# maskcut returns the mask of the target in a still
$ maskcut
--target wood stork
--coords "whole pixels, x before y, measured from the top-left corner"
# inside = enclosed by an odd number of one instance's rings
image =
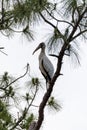
[[[39,49],[41,48],[41,51],[39,57],[39,68],[42,74],[46,80],[46,83],[49,83],[50,82],[52,78],[54,73],[54,69],[53,65],[46,55],[45,52],[45,47],[46,47],[44,42],[42,42],[42,44],[41,42],[35,50],[34,50],[33,54]]]

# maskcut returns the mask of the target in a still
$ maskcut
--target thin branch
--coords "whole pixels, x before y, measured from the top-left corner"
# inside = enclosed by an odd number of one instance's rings
[[[87,37],[83,32],[82,36],[83,36],[86,41],[87,39]]]
[[[68,39],[67,38],[68,42],[71,42],[72,40],[72,38],[76,31],[79,24],[84,16],[84,15],[87,11],[87,6],[81,15],[80,15],[78,20],[75,25]]]
[[[0,47],[0,49],[4,49],[4,47]]]
[[[38,108],[39,106],[31,104],[33,105],[30,106]]]
[[[50,16],[55,20],[58,22],[61,22],[66,23],[72,26],[73,27],[74,27],[73,24],[72,24],[69,22],[64,20],[60,20],[56,18],[45,8],[45,9]]]
[[[87,28],[86,30],[82,31],[74,36],[75,37],[72,37],[71,41],[72,41],[78,37],[82,34],[86,32],[87,32]]]
[[[0,50],[0,52],[7,56],[7,55],[9,55],[4,52]]]
[[[14,80],[10,83],[7,85],[7,87],[10,86],[17,81],[22,78],[27,74],[29,68],[29,64],[27,64],[27,68],[25,73],[21,76]]]
[[[8,28],[12,31],[18,33],[22,33],[23,31],[24,30],[17,31],[19,30],[15,30],[11,28]]]
[[[63,55],[70,56],[70,54],[64,53],[65,54]]]
[[[50,22],[45,18],[41,12],[40,11],[40,15],[43,19],[43,20],[54,28],[56,28],[56,26]]]
[[[36,89],[33,97],[28,107],[28,110],[30,106],[34,106],[32,104],[36,96],[38,90],[38,86],[36,84]]]
[[[87,25],[85,25],[81,23],[80,24],[80,25],[86,28],[87,26]]]
[[[8,55],[6,53],[1,50],[5,48],[4,47],[0,47],[0,52],[6,55]]]
[[[46,19],[40,11],[40,15],[43,19],[43,20],[54,28],[57,29],[58,32],[63,39],[64,39],[64,37],[57,27]]]
[[[54,57],[59,58],[59,56],[54,54],[49,54],[49,56],[53,56]]]

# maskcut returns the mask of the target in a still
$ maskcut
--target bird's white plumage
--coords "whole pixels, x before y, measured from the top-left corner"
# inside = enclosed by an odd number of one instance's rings
[[[33,53],[34,54],[37,50],[41,48],[41,51],[39,57],[39,67],[41,72],[45,78],[46,80],[46,82],[48,82],[52,79],[54,72],[54,68],[51,62],[48,58],[45,53],[45,43],[40,43],[38,47],[37,47]]]
[[[53,77],[53,73],[54,73],[54,68],[50,60],[48,59],[48,57],[45,55],[46,54],[40,53],[40,55],[39,55],[39,67],[41,71],[44,75],[47,76],[47,72],[51,79]],[[44,70],[44,69],[46,69]],[[47,70],[45,71],[45,70]],[[43,63],[43,64],[42,64]]]

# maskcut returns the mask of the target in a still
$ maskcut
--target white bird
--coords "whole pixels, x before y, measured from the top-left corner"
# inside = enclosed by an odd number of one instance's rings
[[[39,68],[42,74],[46,80],[46,83],[49,83],[50,82],[52,78],[54,73],[54,69],[53,65],[46,55],[45,52],[45,46],[46,48],[45,43],[41,42],[43,43],[40,43],[38,47],[34,50],[33,54],[39,49],[41,48],[41,51],[39,57]]]

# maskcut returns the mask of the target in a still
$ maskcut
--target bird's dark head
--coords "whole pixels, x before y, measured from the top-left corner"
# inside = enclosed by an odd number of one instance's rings
[[[43,42],[39,44],[40,48],[44,49],[45,47],[45,43]]]
[[[33,54],[39,49],[41,48],[43,51],[45,48],[45,43],[43,41],[42,44],[41,42],[35,50],[34,50]]]

